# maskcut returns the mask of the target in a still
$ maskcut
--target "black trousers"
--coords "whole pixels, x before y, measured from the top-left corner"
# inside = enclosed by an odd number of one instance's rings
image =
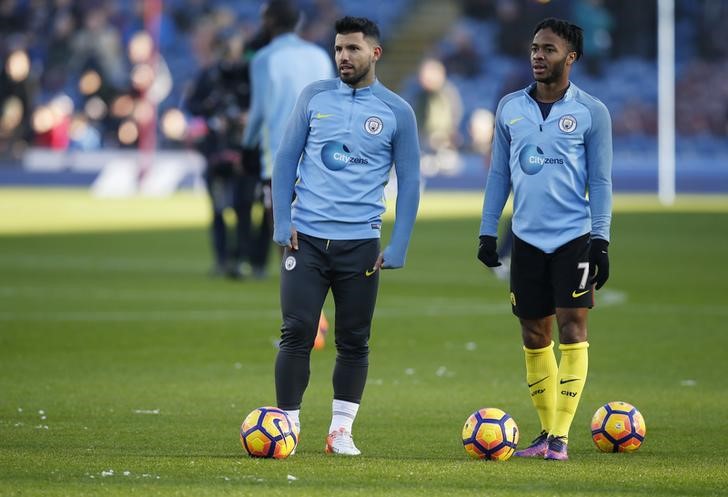
[[[368,371],[369,339],[379,280],[379,271],[371,271],[380,252],[379,239],[348,240],[328,240],[312,237],[298,232],[299,250],[286,249],[281,262],[280,298],[283,320],[280,347],[275,366],[275,380],[278,407],[287,410],[299,409],[310,377],[310,356],[317,330],[320,313],[329,289],[334,297],[335,311],[335,340],[337,355],[333,375],[334,399],[357,403],[361,401]]]
[[[269,185],[263,184],[257,175],[246,174],[217,175],[209,172],[206,176],[206,183],[212,206],[212,219],[210,229],[212,245],[216,264],[220,269],[228,269],[228,264],[236,265],[247,261],[255,268],[265,269],[268,259],[272,234],[272,225],[269,206]],[[263,204],[264,214],[259,224],[253,223],[251,216],[253,206],[258,200]],[[224,213],[226,208],[232,208],[236,215],[236,222],[233,227],[226,226]],[[233,237],[229,238],[231,229]]]

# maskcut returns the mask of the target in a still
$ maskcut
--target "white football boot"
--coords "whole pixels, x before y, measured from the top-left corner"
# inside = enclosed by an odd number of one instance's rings
[[[325,452],[329,454],[334,454],[352,456],[357,456],[361,454],[361,452],[355,445],[351,433],[345,430],[346,429],[342,427],[337,430],[333,431],[327,436],[325,448]]]

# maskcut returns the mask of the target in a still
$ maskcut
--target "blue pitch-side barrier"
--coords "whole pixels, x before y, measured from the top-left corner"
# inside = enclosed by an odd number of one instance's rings
[[[0,186],[73,187],[90,187],[97,196],[127,196],[139,193],[144,195],[164,197],[181,188],[201,187],[201,176],[204,170],[204,158],[193,150],[161,150],[154,153],[142,153],[134,150],[56,151],[40,148],[33,148],[28,150],[21,161],[16,163],[0,162]]]

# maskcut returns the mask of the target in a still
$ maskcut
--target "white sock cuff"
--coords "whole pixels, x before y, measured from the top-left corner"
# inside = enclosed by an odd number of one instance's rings
[[[296,427],[300,429],[300,418],[299,420],[300,413],[300,409],[296,409],[298,410],[284,410],[284,412],[288,415],[290,422],[296,426]]]
[[[332,411],[334,414],[338,414],[346,416],[348,415],[354,417],[355,417],[357,413],[359,408],[359,404],[351,402],[340,400],[334,399],[332,403]]]
[[[351,433],[354,421],[356,417],[360,404],[334,399],[332,403],[332,417],[329,432],[332,432],[342,428]]]

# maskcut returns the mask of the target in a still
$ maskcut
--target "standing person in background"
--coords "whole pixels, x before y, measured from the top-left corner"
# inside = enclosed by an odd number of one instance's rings
[[[281,274],[282,337],[275,367],[275,381],[278,407],[286,411],[295,424],[300,427],[299,416],[302,399],[310,376],[310,354],[313,346],[319,312],[329,290],[333,293],[336,308],[335,327],[337,355],[333,376],[332,420],[325,446],[326,453],[356,456],[360,454],[351,433],[366,382],[369,351],[368,343],[378,288],[379,269],[403,267],[419,201],[419,147],[414,113],[405,101],[382,85],[376,78],[375,65],[382,53],[377,25],[365,18],[345,17],[336,21],[335,58],[340,77],[311,84],[301,93],[286,130],[273,170],[274,241],[285,248]],[[396,216],[389,246],[380,252],[381,217],[385,209],[383,191],[394,163],[398,181]]]
[[[516,452],[515,456],[567,460],[568,435],[586,380],[588,366],[587,316],[594,303],[594,290],[602,288],[609,276],[608,253],[612,199],[611,179],[612,157],[611,118],[603,103],[581,90],[568,79],[572,66],[582,55],[583,38],[582,29],[564,20],[549,18],[540,22],[534,30],[530,59],[534,83],[501,99],[497,110],[495,138],[484,202],[478,257],[488,268],[500,265],[496,248],[497,226],[505,203],[512,188],[514,196],[512,227],[515,237],[511,260],[511,300],[513,313],[519,318],[525,354],[527,384],[541,423],[541,433],[528,448]],[[552,328],[554,316],[558,325],[561,359],[558,365],[553,349]]]
[[[294,32],[301,13],[290,0],[271,0],[262,7],[263,29],[272,40],[268,46],[256,53],[251,62],[252,100],[247,126],[243,138],[243,148],[259,146],[261,153],[261,176],[265,213],[262,228],[265,243],[257,249],[262,256],[252,268],[255,276],[261,278],[265,277],[268,256],[272,234],[272,209],[270,184],[274,160],[282,142],[285,125],[303,88],[312,82],[333,77],[334,73],[330,56],[322,48],[301,38]],[[316,342],[316,349],[324,348],[328,322],[321,309]]]
[[[441,61],[435,58],[426,58],[420,65],[418,77],[419,87],[413,105],[414,110],[421,136],[421,146],[425,151],[436,154],[444,149],[453,151],[458,149],[461,141],[459,134],[459,127],[463,114],[463,104],[457,87],[448,79],[445,67]]]
[[[263,29],[271,39],[270,43],[255,54],[251,62],[250,69],[252,99],[246,127],[242,141],[243,147],[248,148],[259,146],[261,155],[261,178],[263,185],[267,221],[266,225],[268,232],[265,238],[268,244],[264,253],[268,255],[272,233],[272,216],[270,196],[270,182],[274,160],[282,141],[285,125],[303,88],[312,82],[333,77],[333,68],[330,56],[318,46],[304,40],[294,33],[300,14],[293,2],[289,0],[271,0],[263,6],[262,15]],[[262,277],[266,274],[267,257],[252,268],[255,276]]]

